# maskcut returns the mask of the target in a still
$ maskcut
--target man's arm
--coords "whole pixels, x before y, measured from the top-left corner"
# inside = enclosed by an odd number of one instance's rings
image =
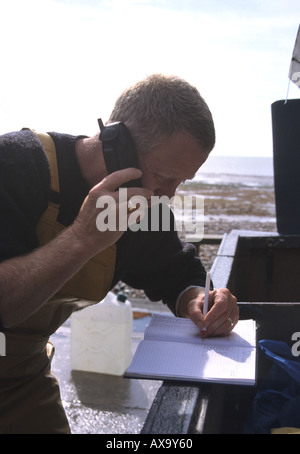
[[[44,303],[52,297],[89,259],[88,251],[82,245],[73,234],[72,229],[68,228],[51,242],[27,255],[14,258],[5,261],[0,264],[0,316],[1,322],[4,327],[8,327],[20,323],[39,308]]]
[[[60,289],[90,258],[116,242],[125,231],[111,230],[100,232],[96,226],[96,219],[100,210],[96,208],[96,203],[99,197],[108,195],[116,200],[116,204],[110,208],[115,211],[111,214],[117,216],[117,226],[119,221],[118,216],[119,212],[127,217],[127,209],[119,210],[118,193],[116,189],[126,182],[140,177],[141,173],[138,169],[126,169],[114,173],[108,176],[92,189],[83,204],[79,214],[72,225],[64,230],[59,236],[46,245],[24,256],[12,258],[0,263],[0,319],[3,326],[8,327],[21,322],[34,312]],[[140,195],[147,198],[151,197],[152,193],[144,188],[128,188],[128,199],[135,195]]]

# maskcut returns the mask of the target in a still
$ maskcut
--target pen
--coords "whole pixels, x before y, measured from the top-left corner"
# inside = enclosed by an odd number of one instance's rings
[[[210,287],[210,281],[211,279],[210,272],[207,272],[206,276],[205,291],[205,296],[203,310],[203,316],[205,317],[207,313],[208,308],[208,304]],[[205,337],[206,328],[205,326],[201,331],[201,335],[203,341]]]

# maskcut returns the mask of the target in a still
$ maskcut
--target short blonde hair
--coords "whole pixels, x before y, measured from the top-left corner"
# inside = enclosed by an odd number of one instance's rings
[[[197,141],[204,152],[208,153],[213,149],[215,142],[215,130],[212,115],[206,103],[196,88],[177,76],[166,76],[159,74],[154,74],[126,89],[117,100],[110,116],[109,122],[121,121],[125,123],[131,133],[139,153],[146,153],[156,147],[163,138],[171,136],[175,131],[186,131]]]

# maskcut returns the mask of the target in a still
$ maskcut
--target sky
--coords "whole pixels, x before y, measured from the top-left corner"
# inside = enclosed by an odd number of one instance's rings
[[[215,123],[217,140],[213,155],[272,156],[271,104],[279,99],[299,98],[300,90],[294,83],[287,84],[289,68],[300,20],[300,0],[66,0],[0,0],[0,27],[1,59],[0,84],[0,134],[29,127],[37,130],[92,135],[98,131],[97,117],[107,121],[116,99],[125,88],[152,73],[174,74],[184,78],[198,89],[210,107]]]

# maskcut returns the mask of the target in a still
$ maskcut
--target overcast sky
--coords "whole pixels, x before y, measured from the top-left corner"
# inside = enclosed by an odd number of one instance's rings
[[[0,0],[0,38],[1,46],[0,97],[0,134],[27,126],[44,131],[54,130],[74,134],[94,134],[97,130],[97,117],[107,119],[117,97],[125,87],[154,72],[179,75],[195,85],[206,100],[214,116],[217,135],[216,155],[272,156],[272,140],[270,107],[272,102],[287,97],[289,66],[300,20],[300,1],[295,0],[118,0]],[[289,98],[299,98],[300,89],[291,82],[289,90]]]

